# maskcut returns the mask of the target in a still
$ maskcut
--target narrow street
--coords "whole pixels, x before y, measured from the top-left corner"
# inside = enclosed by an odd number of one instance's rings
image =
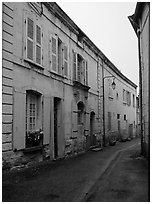
[[[73,158],[52,162],[50,161],[41,163],[41,165],[31,168],[12,171],[11,173],[7,172],[3,173],[2,201],[4,202],[8,201],[15,202],[51,202],[94,201],[148,201],[148,162],[140,156],[140,139],[135,139],[133,140],[122,143],[118,143],[114,146],[105,147],[102,151],[94,152],[96,151],[90,151]]]

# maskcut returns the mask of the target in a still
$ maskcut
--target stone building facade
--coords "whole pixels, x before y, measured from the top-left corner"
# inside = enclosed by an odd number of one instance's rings
[[[110,138],[112,134],[117,134],[119,129],[120,137],[124,135],[127,137],[135,135],[136,111],[133,96],[136,98],[136,85],[123,75],[110,61],[94,44],[86,35],[64,12],[56,3],[44,3],[24,2],[20,3],[6,2],[3,4],[2,25],[3,29],[2,60],[3,71],[2,92],[2,112],[3,118],[2,123],[2,138],[3,166],[9,168],[13,166],[25,165],[46,159],[56,159],[86,151],[92,146],[102,146],[103,141],[103,127],[105,124],[106,134],[106,138]],[[103,77],[109,74],[115,76],[116,90],[111,90],[110,80],[104,80],[105,94],[105,122],[103,126]],[[133,125],[130,129],[128,125]]]
[[[133,27],[138,38],[139,61],[139,93],[140,113],[141,135],[142,140],[141,141],[142,149],[142,153],[149,157],[150,152],[149,148],[150,144],[150,2],[138,2],[136,6],[135,13],[131,16],[129,16],[129,19]]]

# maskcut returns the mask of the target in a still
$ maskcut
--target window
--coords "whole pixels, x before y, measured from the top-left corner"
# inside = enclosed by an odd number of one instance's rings
[[[108,112],[108,130],[111,130],[111,112]]]
[[[133,107],[135,107],[135,95],[133,93]]]
[[[128,91],[126,91],[126,97],[127,101],[126,101],[128,106],[132,105],[131,104],[131,93]]]
[[[41,95],[33,91],[27,91],[26,98],[26,147],[31,147],[35,146],[40,145],[40,139],[42,131],[42,114],[41,99]]]
[[[26,59],[39,65],[43,64],[42,63],[42,30],[40,26],[35,23],[34,19],[27,17],[25,22],[26,24]]]
[[[124,88],[123,91],[123,102],[126,103],[126,92]]]
[[[113,98],[113,90],[111,84],[112,84],[112,80],[110,79],[108,79],[109,89],[109,98]]]
[[[73,50],[73,80],[75,80],[83,84],[88,85],[88,63],[81,55],[76,53]]]
[[[117,119],[120,119],[120,114],[117,114]]]
[[[83,123],[84,110],[84,106],[83,102],[79,102],[77,106],[78,108],[78,120],[77,121],[78,125],[82,125]]]
[[[50,42],[50,57],[51,69],[52,71],[57,73],[61,75],[68,76],[68,46],[64,44],[60,38],[56,35],[55,35],[51,37]]]
[[[126,115],[124,115],[124,119],[126,122],[127,118]]]

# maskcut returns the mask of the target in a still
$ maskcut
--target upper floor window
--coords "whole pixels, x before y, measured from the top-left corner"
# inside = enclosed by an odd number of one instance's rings
[[[126,91],[127,90],[123,89],[123,102],[126,103]]]
[[[112,80],[110,79],[108,79],[109,94],[108,92],[108,94],[110,99],[113,99],[113,89],[111,83],[112,85]]]
[[[132,105],[131,104],[131,94],[128,90],[126,93],[126,97],[127,101],[126,101],[128,106]]]
[[[50,42],[50,63],[51,69],[52,71],[57,73],[61,75],[68,76],[68,46],[62,42],[62,40],[56,35],[55,35],[51,37]]]
[[[77,53],[73,51],[73,80],[79,81],[79,82],[83,84],[88,85],[88,64],[86,60],[79,54],[77,54]]]
[[[133,93],[133,107],[135,107],[135,95]]]
[[[26,59],[30,61],[39,65],[42,65],[42,29],[40,25],[36,24],[35,20],[31,17],[27,16],[26,21],[25,19],[26,27],[26,44],[25,48],[26,52]]]

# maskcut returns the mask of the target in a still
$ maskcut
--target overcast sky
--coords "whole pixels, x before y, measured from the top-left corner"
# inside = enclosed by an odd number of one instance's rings
[[[65,2],[59,1],[58,4],[77,25],[93,42],[109,59],[121,72],[136,84],[138,85],[138,43],[136,35],[129,21],[128,16],[133,14],[136,6],[136,2],[106,2],[108,3],[102,2]]]

